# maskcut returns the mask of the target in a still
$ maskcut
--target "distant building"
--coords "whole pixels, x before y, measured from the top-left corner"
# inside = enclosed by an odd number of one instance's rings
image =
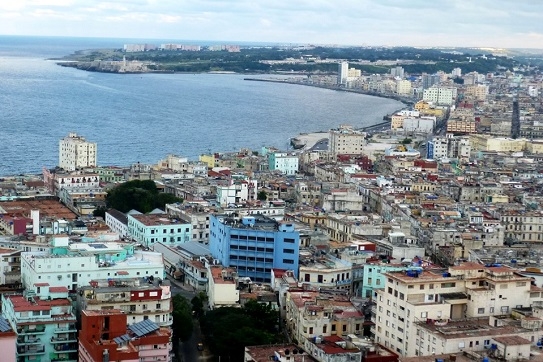
[[[245,347],[245,351],[244,362],[267,362],[271,361],[284,362],[318,362],[312,356],[307,354],[305,351],[294,344],[285,344],[281,345],[272,345],[250,346]]]
[[[115,209],[108,209],[105,214],[105,221],[107,226],[113,231],[119,234],[121,238],[128,236],[128,217],[123,213]]]
[[[240,277],[248,277],[257,282],[269,282],[271,278],[271,269],[275,268],[282,269],[293,269],[297,275],[299,258],[299,232],[294,230],[294,225],[289,223],[280,223],[273,219],[259,215],[254,215],[241,218],[236,218],[225,215],[212,215],[210,222],[210,239],[209,246],[212,256],[217,259],[223,266],[236,268]]]
[[[364,132],[356,131],[352,126],[346,125],[342,125],[337,129],[331,129],[329,132],[329,142],[328,149],[334,159],[339,154],[351,154],[349,155],[361,154],[364,143],[365,134]]]
[[[299,160],[297,155],[293,154],[275,152],[268,155],[269,170],[277,170],[286,175],[295,175],[298,171],[298,162]]]
[[[93,142],[88,142],[81,136],[79,136],[75,133],[69,133],[69,135],[59,141],[59,167],[60,167],[67,171],[72,171],[87,167],[95,167],[97,164],[97,144]]]
[[[347,62],[340,62],[338,66],[338,73],[337,84],[340,85],[347,85],[348,74],[349,70],[349,63]]]
[[[391,73],[392,77],[396,77],[400,79],[403,79],[405,76],[405,72],[404,68],[400,66],[397,66],[390,69],[390,75]]]
[[[443,105],[450,106],[454,104],[456,100],[457,94],[457,88],[435,87],[430,87],[432,88],[425,89],[423,95],[423,100],[427,102],[431,102],[437,105]]]
[[[238,273],[232,268],[225,268],[220,265],[208,265],[209,282],[207,292],[208,300],[210,309],[213,309],[226,306],[239,306],[239,291],[237,286]]]

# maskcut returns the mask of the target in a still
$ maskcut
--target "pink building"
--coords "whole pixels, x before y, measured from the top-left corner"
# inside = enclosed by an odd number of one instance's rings
[[[1,358],[2,362],[16,362],[16,346],[17,334],[13,330],[10,324],[7,320],[0,316],[0,350],[2,354]]]

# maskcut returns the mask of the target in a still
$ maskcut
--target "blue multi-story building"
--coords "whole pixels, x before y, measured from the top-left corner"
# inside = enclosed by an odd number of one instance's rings
[[[240,277],[247,277],[256,282],[271,282],[271,270],[275,268],[293,270],[296,277],[298,276],[299,254],[299,232],[295,230],[294,225],[290,223],[280,223],[273,219],[258,214],[240,218],[235,218],[225,215],[212,215],[210,221],[210,237],[209,246],[212,256],[220,261],[223,266],[236,268]]]

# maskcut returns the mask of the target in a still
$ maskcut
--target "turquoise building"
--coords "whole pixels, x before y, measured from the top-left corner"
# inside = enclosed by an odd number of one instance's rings
[[[401,271],[413,268],[414,267],[397,264],[392,264],[377,262],[373,263],[368,263],[363,266],[363,276],[362,293],[362,297],[371,298],[375,289],[380,289],[384,288],[386,283],[386,278],[382,275],[388,272]]]
[[[299,160],[297,155],[293,154],[275,152],[268,154],[268,166],[271,171],[277,170],[281,172],[286,175],[294,175],[298,172],[299,166]]]

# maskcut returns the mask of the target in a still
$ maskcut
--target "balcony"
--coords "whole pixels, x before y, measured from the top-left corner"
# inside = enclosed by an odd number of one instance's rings
[[[23,347],[17,348],[17,356],[28,356],[41,355],[45,354],[45,349],[43,345],[36,347]]]
[[[76,357],[51,357],[50,361],[53,362],[78,362],[78,358]]]
[[[77,332],[77,328],[76,328],[75,324],[70,324],[68,327],[58,328],[54,330],[54,333],[57,334],[64,333]]]
[[[66,343],[62,344],[58,344],[54,345],[54,349],[55,351],[64,353],[77,352],[78,350],[78,344],[76,343]]]
[[[73,343],[77,342],[77,337],[76,339],[75,335],[68,335],[70,336],[58,337],[51,337],[51,342],[52,344],[61,343]]]
[[[376,334],[376,330],[375,326],[371,326],[370,328],[370,332],[373,336],[374,335]]]
[[[43,334],[45,331],[45,325],[39,325],[34,328],[22,327],[18,327],[17,329],[17,333],[20,335],[26,335],[39,334]]]
[[[39,344],[41,343],[41,339],[38,338],[33,336],[29,336],[25,338],[25,336],[19,336],[17,339],[17,345],[19,346],[35,344]]]

